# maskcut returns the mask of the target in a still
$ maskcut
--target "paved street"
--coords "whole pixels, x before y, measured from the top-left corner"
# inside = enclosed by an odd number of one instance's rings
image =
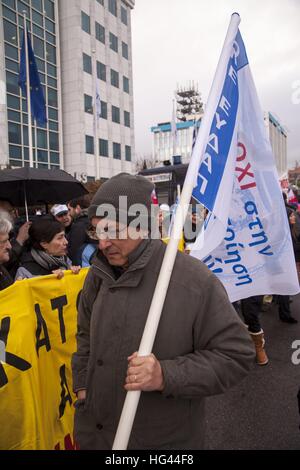
[[[300,449],[300,432],[299,428],[300,420],[296,396],[300,385],[300,365],[293,365],[291,361],[293,350],[291,346],[294,340],[300,340],[300,294],[295,296],[291,305],[293,316],[298,319],[299,324],[287,324],[279,321],[276,305],[272,305],[270,309],[261,315],[261,322],[265,332],[266,340],[266,350],[270,360],[268,366],[257,366],[242,383],[222,396],[211,397],[207,401],[208,445],[212,449]]]

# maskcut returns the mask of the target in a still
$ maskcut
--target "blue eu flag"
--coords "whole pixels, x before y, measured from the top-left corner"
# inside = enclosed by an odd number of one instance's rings
[[[28,54],[29,65],[30,85],[30,94],[32,115],[36,120],[38,124],[43,125],[47,122],[45,98],[44,99],[43,89],[41,85],[37,66],[33,50],[32,49],[30,38],[27,32]],[[26,64],[25,41],[25,33],[23,33],[23,38],[21,52],[21,56],[19,78],[19,85],[21,88],[24,95],[26,95]]]

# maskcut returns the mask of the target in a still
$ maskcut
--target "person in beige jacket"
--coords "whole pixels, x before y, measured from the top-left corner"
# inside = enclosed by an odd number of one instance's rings
[[[75,404],[75,437],[80,449],[111,449],[127,390],[138,390],[142,392],[129,442],[128,449],[200,449],[204,448],[205,424],[205,397],[224,392],[246,376],[253,363],[255,356],[253,346],[246,329],[236,314],[220,281],[199,261],[178,251],[152,353],[146,357],[138,357],[137,353],[164,255],[166,247],[160,240],[148,238],[148,231],[131,227],[132,214],[129,209],[127,224],[123,222],[122,208],[119,204],[119,195],[126,195],[129,208],[135,203],[143,204],[150,210],[153,185],[143,177],[129,175],[122,173],[105,182],[98,190],[89,209],[89,218],[99,240],[99,248],[85,282],[81,297],[78,314],[77,350],[72,358],[73,376],[73,386],[78,398]],[[99,216],[99,207],[110,205],[116,209],[116,220]]]

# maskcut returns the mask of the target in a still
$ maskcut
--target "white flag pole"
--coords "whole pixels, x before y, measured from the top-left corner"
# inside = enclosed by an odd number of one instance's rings
[[[212,119],[213,119],[223,85],[229,59],[232,53],[232,48],[238,29],[241,17],[235,12],[232,16],[214,78],[208,100],[205,113],[201,124],[183,188],[179,205],[176,212],[174,226],[172,232],[170,241],[167,247],[159,276],[152,301],[138,353],[139,356],[145,356],[151,353],[169,284],[177,252],[178,245],[187,213],[197,173],[205,148],[210,130]],[[113,450],[126,450],[131,432],[140,396],[140,391],[132,391],[127,393],[118,427],[113,445]]]
[[[33,152],[32,129],[32,122],[31,107],[30,84],[30,72],[29,63],[28,42],[27,33],[26,14],[26,10],[23,11],[24,21],[24,37],[25,51],[26,73],[26,78],[27,100],[28,122],[28,131],[29,153],[29,164],[30,168],[33,168]]]

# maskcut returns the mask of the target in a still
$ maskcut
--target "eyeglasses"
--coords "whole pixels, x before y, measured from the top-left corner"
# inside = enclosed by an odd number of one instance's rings
[[[93,240],[119,239],[122,238],[122,239],[126,239],[126,237],[120,237],[120,235],[126,228],[127,230],[127,225],[122,228],[111,227],[107,227],[101,230],[102,229],[97,229],[93,227],[88,230],[86,232],[89,237]]]

